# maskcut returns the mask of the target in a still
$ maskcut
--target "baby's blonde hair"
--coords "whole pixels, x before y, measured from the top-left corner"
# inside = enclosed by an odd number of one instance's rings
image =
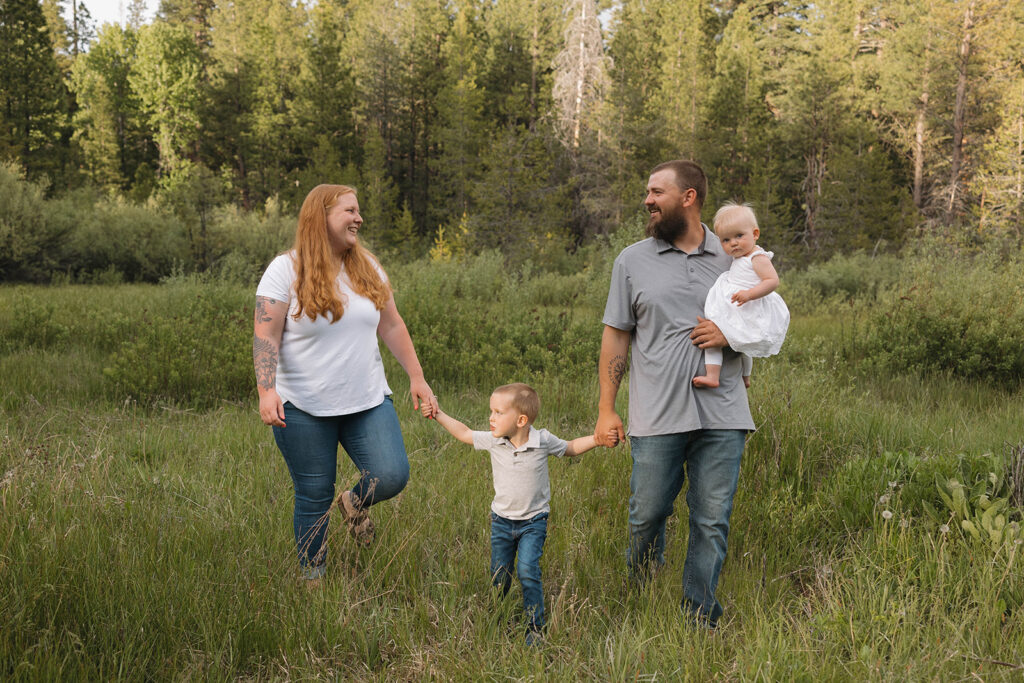
[[[748,223],[751,227],[760,230],[756,216],[751,205],[747,203],[740,204],[732,201],[728,201],[716,211],[713,220],[713,224],[716,234],[721,228],[734,226],[739,223]]]

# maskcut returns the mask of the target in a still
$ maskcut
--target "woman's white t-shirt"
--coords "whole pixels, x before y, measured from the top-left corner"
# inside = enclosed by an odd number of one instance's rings
[[[335,323],[321,315],[314,321],[305,314],[296,321],[297,300],[294,292],[295,268],[291,252],[277,256],[267,268],[257,289],[256,295],[290,303],[281,341],[276,378],[276,388],[282,402],[290,402],[304,412],[318,416],[344,415],[363,411],[381,404],[386,396],[392,393],[387,383],[377,340],[377,329],[381,316],[371,300],[354,292],[343,269],[338,278],[338,288],[343,297],[344,315]],[[381,278],[386,281],[386,275],[378,268]]]

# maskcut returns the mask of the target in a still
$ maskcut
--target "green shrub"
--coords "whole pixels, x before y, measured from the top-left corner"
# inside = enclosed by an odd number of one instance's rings
[[[0,165],[0,281],[48,281],[52,270],[59,262],[64,238],[72,226],[71,218],[63,212],[51,210],[52,206],[43,199],[43,187],[26,180],[15,165],[3,161]]]
[[[51,301],[43,301],[33,295],[30,289],[20,285],[15,291],[10,317],[4,323],[1,350],[8,353],[18,349],[36,348],[40,349],[59,348],[64,346],[71,336],[71,331],[67,325],[55,319],[57,310],[56,304]]]
[[[486,386],[515,380],[530,382],[540,375],[553,372],[572,373],[596,365],[600,339],[600,323],[592,316],[573,317],[574,293],[578,299],[586,285],[585,277],[537,274],[527,279],[507,268],[501,254],[493,250],[459,261],[437,262],[419,261],[389,270],[399,309],[408,326],[421,363],[432,381]]]
[[[69,253],[65,268],[73,273],[75,281],[102,283],[104,278],[98,275],[113,269],[120,273],[127,282],[155,282],[172,271],[176,265],[187,262],[189,258],[189,249],[182,222],[173,215],[150,206],[140,206],[120,200],[104,199],[90,203],[67,206],[76,216],[76,227],[69,240]]]
[[[853,301],[862,303],[872,301],[895,285],[903,269],[903,261],[897,256],[887,254],[874,256],[859,252],[851,255],[837,255],[826,262],[813,264],[801,271],[787,271],[781,274],[779,291],[792,311],[804,314],[829,311],[842,303]]]
[[[252,349],[252,312],[248,292],[203,278],[193,277],[175,280],[166,285],[167,306],[158,311],[145,311],[133,334],[111,357],[104,373],[113,392],[147,402],[164,400],[197,408],[209,407],[223,400],[245,400],[253,390]]]
[[[250,285],[254,288],[267,265],[277,255],[291,246],[296,228],[296,216],[282,214],[280,204],[272,198],[267,200],[263,212],[243,212],[233,206],[225,206],[215,211],[210,231],[209,240],[214,272],[222,280]]]
[[[869,361],[889,370],[932,372],[944,372],[954,376],[982,380],[1011,387],[1018,386],[1024,376],[1024,283],[1019,260],[999,261],[991,257],[980,256],[973,259],[954,260],[925,258],[917,261],[893,291],[878,300],[864,334],[864,353]]]

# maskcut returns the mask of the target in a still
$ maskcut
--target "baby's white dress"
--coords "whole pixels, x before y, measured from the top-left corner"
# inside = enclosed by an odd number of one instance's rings
[[[772,292],[763,297],[749,301],[740,306],[731,301],[732,294],[753,287],[761,282],[752,265],[752,257],[762,254],[771,259],[774,254],[756,246],[748,256],[735,258],[729,270],[721,274],[707,294],[705,306],[705,315],[716,324],[725,336],[733,350],[755,357],[766,357],[778,353],[787,333],[790,317],[786,304],[778,293]]]

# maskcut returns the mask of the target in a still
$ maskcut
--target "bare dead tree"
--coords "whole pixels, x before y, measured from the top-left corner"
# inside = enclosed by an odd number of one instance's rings
[[[601,100],[606,86],[609,59],[606,55],[595,0],[567,0],[563,13],[570,18],[564,33],[564,47],[554,60],[555,77],[553,87],[557,128],[565,145],[574,150],[579,150],[581,133],[592,110]]]

